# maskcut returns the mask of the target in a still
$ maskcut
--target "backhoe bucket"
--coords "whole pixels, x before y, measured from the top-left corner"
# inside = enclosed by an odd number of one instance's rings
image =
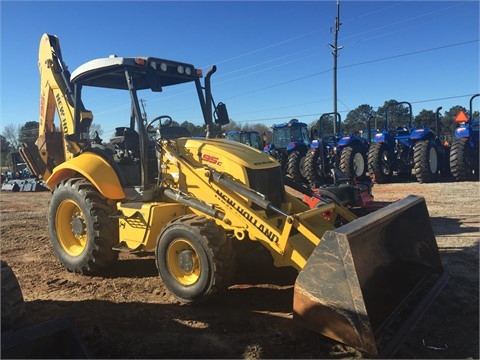
[[[50,191],[50,190],[43,181],[41,181],[31,178],[33,179],[16,179],[8,180],[7,182],[3,183],[0,190],[2,191],[23,192],[33,192]]]
[[[411,195],[332,231],[326,232],[297,277],[294,290],[294,319],[299,320],[307,327],[328,337],[353,347],[372,357],[388,357],[393,355],[409,332],[449,280],[444,271],[424,198]]]

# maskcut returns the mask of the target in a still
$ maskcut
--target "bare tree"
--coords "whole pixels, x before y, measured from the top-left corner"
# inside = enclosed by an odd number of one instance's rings
[[[98,124],[94,123],[90,125],[90,129],[89,134],[90,139],[95,139],[97,136],[100,137],[103,135],[103,129],[102,129],[100,124]]]
[[[10,144],[14,149],[18,149],[19,145],[19,141],[21,125],[7,124],[4,128],[2,135]]]

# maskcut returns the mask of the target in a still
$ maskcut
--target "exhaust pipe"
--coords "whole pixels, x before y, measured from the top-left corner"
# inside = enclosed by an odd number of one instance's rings
[[[303,323],[307,327],[328,337],[353,347],[373,357],[388,357],[393,355],[407,335],[448,281],[448,277],[444,271],[424,198],[412,195],[331,231],[326,231],[319,244],[314,250],[296,280],[294,291],[294,319]]]

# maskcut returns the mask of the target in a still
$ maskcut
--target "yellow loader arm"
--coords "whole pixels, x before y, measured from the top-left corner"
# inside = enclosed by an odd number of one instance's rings
[[[242,176],[241,154],[236,161],[229,161],[228,156],[235,151],[228,148],[228,141],[221,144],[214,140],[181,140],[176,142],[182,144],[178,153],[175,147],[163,147],[168,156],[163,163],[165,169],[181,169],[182,179],[175,186],[167,187],[164,191],[167,196],[190,207],[195,212],[213,217],[222,227],[233,232],[238,240],[255,240],[261,242],[270,252],[276,266],[292,266],[299,271],[294,290],[293,317],[315,331],[356,348],[371,356],[388,356],[393,354],[416,322],[449,280],[444,271],[424,198],[411,195],[359,219],[344,207],[334,203],[324,203],[313,209],[287,193],[282,204],[274,204],[253,190]],[[228,175],[215,170],[217,158],[229,163]],[[194,199],[209,199],[208,204],[200,200],[195,204]],[[256,163],[246,158],[245,163]],[[247,157],[245,150],[243,160]]]

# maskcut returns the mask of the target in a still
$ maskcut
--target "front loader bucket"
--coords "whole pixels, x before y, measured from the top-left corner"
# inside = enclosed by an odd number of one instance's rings
[[[353,347],[373,357],[388,357],[393,355],[409,332],[448,281],[448,277],[444,271],[424,198],[411,195],[332,231],[326,231],[320,242],[297,277],[294,290],[294,319],[302,321],[305,326],[328,337]]]

